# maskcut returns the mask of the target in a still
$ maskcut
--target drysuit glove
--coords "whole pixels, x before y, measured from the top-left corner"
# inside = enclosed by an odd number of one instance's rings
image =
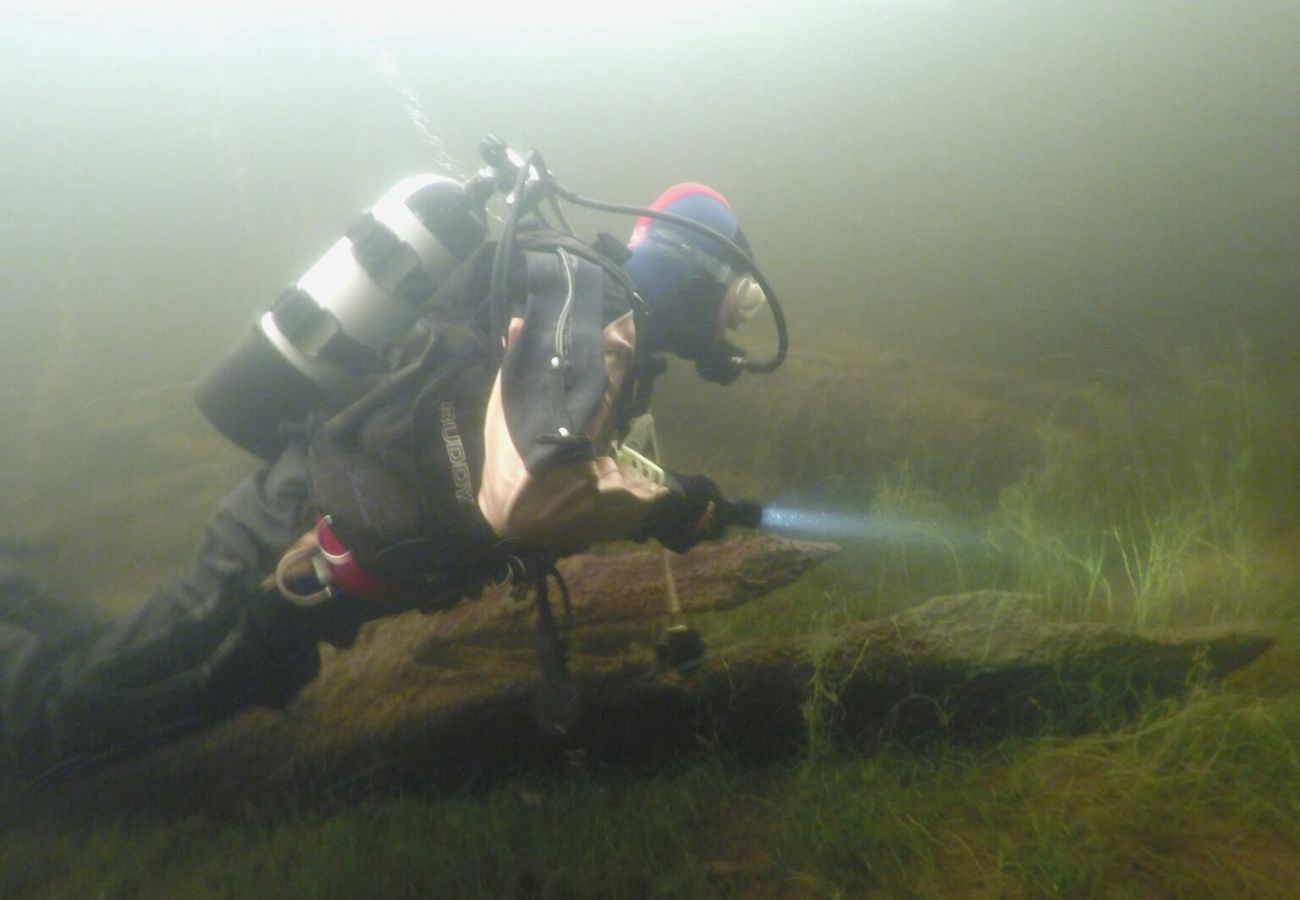
[[[675,553],[684,553],[702,541],[721,537],[726,528],[717,512],[724,495],[718,485],[705,476],[667,473],[670,493],[657,503],[643,524],[641,540],[651,536]]]

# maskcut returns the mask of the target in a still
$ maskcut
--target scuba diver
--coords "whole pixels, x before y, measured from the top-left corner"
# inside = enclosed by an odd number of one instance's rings
[[[482,147],[488,165],[470,182],[420,175],[390,189],[302,278],[288,288],[196,386],[199,408],[222,433],[263,460],[259,469],[225,498],[206,526],[190,571],[156,588],[138,609],[115,621],[96,608],[48,597],[14,571],[0,571],[0,737],[9,769],[30,779],[76,770],[119,753],[156,746],[254,705],[283,709],[320,670],[319,642],[347,647],[366,621],[408,610],[445,608],[494,584],[515,583],[533,590],[553,667],[563,671],[563,653],[546,598],[556,560],[600,541],[655,539],[678,554],[753,518],[707,477],[666,472],[628,441],[633,422],[643,421],[664,352],[692,362],[703,377],[726,384],[744,371],[771,371],[781,364],[787,343],[783,316],[726,198],[701,184],[677,184],[644,210],[587,200],[559,185],[535,151],[523,160],[493,138]],[[557,199],[606,211],[640,215],[627,246],[606,234],[587,244],[573,236]],[[752,361],[726,336],[766,305],[778,326],[778,350],[769,361]],[[484,203],[500,191],[512,206],[496,240],[488,240]]]

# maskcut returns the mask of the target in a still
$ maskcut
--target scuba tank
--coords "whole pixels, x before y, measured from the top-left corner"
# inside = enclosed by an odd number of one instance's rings
[[[286,444],[281,423],[296,421],[376,366],[380,350],[404,336],[435,289],[484,242],[486,234],[484,186],[435,175],[416,175],[403,180],[380,197],[310,269],[284,291],[239,340],[199,379],[194,398],[206,418],[231,441],[259,457],[273,459]]]

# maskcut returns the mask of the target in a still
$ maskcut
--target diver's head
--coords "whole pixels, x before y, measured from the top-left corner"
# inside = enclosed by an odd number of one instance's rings
[[[766,300],[762,290],[750,274],[733,266],[730,253],[716,240],[694,230],[655,218],[639,218],[629,243],[631,255],[624,266],[645,301],[649,313],[638,331],[638,339],[649,352],[668,352],[696,362],[703,375],[710,377],[710,359],[720,354],[732,356],[740,352],[726,340],[726,332],[750,320]],[[724,196],[700,184],[682,183],[667,189],[650,208],[683,217],[713,228],[749,254],[749,244]]]

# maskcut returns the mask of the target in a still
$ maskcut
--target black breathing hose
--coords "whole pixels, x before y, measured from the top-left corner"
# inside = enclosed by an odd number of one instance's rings
[[[490,282],[490,330],[495,343],[494,352],[503,353],[508,329],[507,292],[515,234],[520,219],[524,213],[528,174],[535,166],[539,173],[547,172],[544,161],[538,151],[532,150],[516,171],[512,194],[513,200],[512,208],[504,223],[501,237],[495,249]]]

